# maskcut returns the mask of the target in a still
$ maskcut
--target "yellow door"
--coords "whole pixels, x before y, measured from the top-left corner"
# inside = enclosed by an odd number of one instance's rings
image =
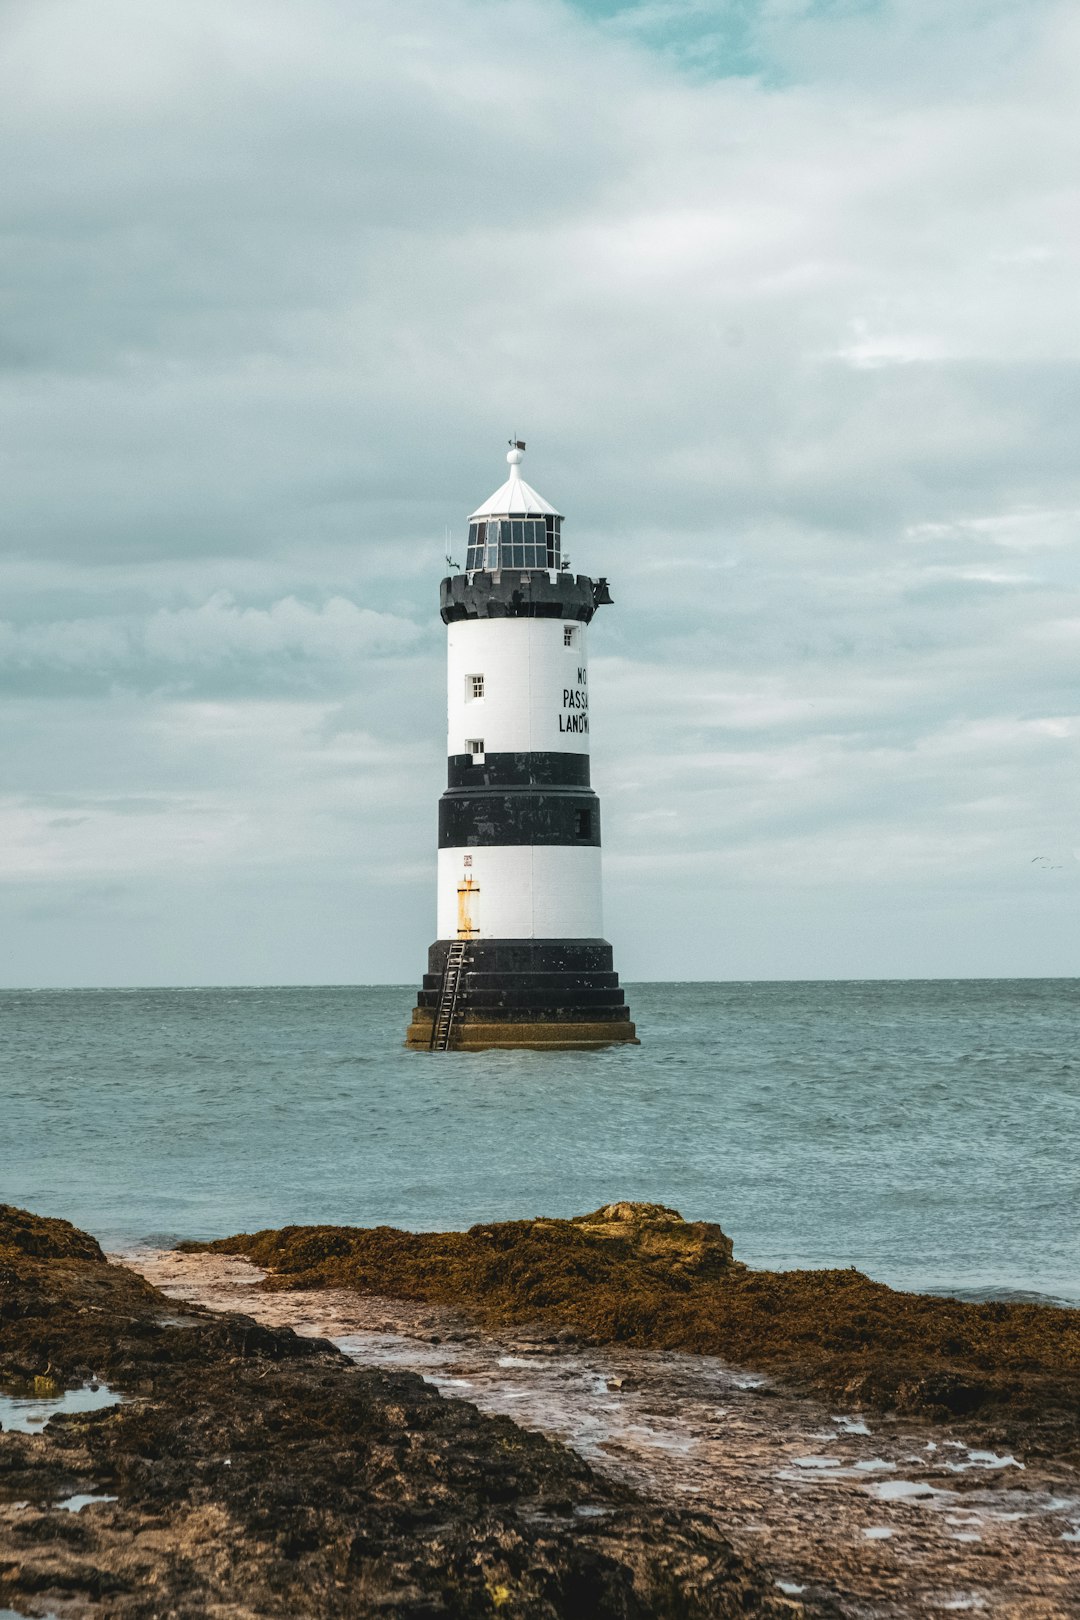
[[[467,877],[458,886],[458,938],[473,938],[479,936],[478,908],[479,886],[473,882],[472,877]]]

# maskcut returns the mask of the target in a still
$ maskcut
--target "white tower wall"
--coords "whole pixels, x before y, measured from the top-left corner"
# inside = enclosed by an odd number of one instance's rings
[[[595,847],[553,846],[490,846],[439,850],[437,938],[457,938],[459,921],[459,885],[470,877],[477,890],[470,907],[479,939],[602,939],[601,850]]]
[[[448,756],[469,752],[469,740],[483,740],[485,753],[547,752],[589,753],[587,650],[587,630],[585,624],[538,618],[497,618],[459,621],[448,626]],[[473,697],[473,677],[483,677],[483,697]]]

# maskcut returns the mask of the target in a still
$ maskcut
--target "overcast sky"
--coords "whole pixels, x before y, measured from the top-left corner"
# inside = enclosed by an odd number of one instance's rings
[[[11,985],[417,981],[434,928],[435,802],[445,780],[444,634],[436,609],[448,527],[460,558],[464,516],[504,479],[507,437],[527,439],[526,477],[563,512],[574,567],[610,577],[615,600],[591,629],[594,782],[604,803],[606,929],[625,979],[1076,975],[1080,869],[1077,531],[1080,526],[1080,11],[1044,0],[641,0],[228,0],[7,0],[0,11],[4,319],[0,333],[0,982]]]

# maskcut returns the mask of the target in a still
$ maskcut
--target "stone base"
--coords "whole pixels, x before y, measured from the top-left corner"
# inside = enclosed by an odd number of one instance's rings
[[[526,940],[470,940],[462,972],[450,1046],[454,1050],[481,1050],[491,1048],[580,1049],[639,1042],[613,966],[611,946],[602,939]],[[450,940],[439,940],[430,947],[428,967],[405,1041],[408,1046],[428,1048],[438,1003]]]
[[[478,1051],[492,1049],[579,1050],[600,1048],[616,1044],[639,1044],[634,1023],[629,1021],[582,1022],[572,1021],[522,1023],[493,1023],[455,1021],[450,1051]],[[405,1044],[410,1048],[429,1050],[433,1017],[429,1009],[416,1007],[407,1031]]]

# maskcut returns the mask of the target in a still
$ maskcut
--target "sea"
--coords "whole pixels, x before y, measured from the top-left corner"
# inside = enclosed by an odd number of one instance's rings
[[[898,1288],[1080,1305],[1080,980],[646,983],[627,987],[642,1045],[579,1053],[428,1054],[403,1048],[412,986],[0,991],[0,1200],[73,1221],[114,1250],[300,1223],[386,1224],[420,1230],[539,1215],[574,1216],[614,1200],[652,1200],[724,1227],[741,1261],[770,1268],[854,1267]]]

